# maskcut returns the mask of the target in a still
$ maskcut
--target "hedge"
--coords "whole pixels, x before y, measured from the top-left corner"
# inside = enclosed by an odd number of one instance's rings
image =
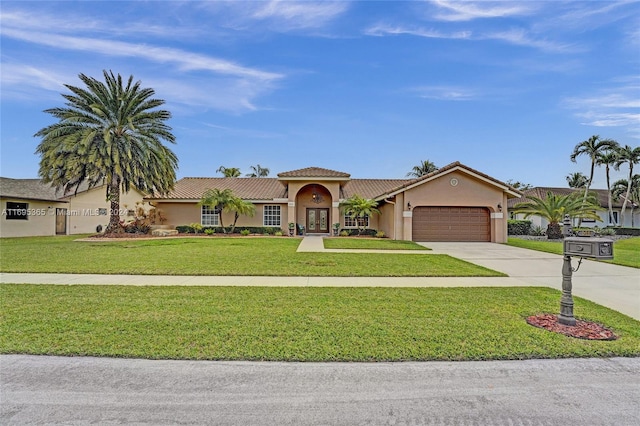
[[[532,221],[528,220],[508,220],[508,235],[530,235],[531,231]]]

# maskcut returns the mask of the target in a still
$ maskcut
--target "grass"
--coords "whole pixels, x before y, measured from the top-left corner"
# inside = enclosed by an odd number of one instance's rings
[[[351,249],[396,250],[429,250],[429,249],[412,241],[366,238],[348,238],[340,237],[338,238],[324,238],[323,240],[325,249]]]
[[[122,274],[280,276],[496,276],[504,276],[504,274],[445,255],[404,254],[296,253],[300,239],[276,237],[200,238],[154,239],[108,242],[83,242],[73,241],[77,236],[52,237],[6,238],[0,239],[0,270],[4,272]]]
[[[640,237],[635,237],[622,240],[618,240],[614,242],[614,260],[606,262],[628,267],[640,268]],[[548,241],[528,240],[517,238],[509,238],[507,244],[513,246],[546,252],[563,255],[563,243],[556,241]]]
[[[561,292],[546,288],[333,288],[203,287],[61,286],[0,284],[0,353],[176,359],[310,361],[485,360],[572,357],[640,356],[640,322],[586,300],[575,298],[575,317],[605,324],[621,337],[615,341],[590,341],[575,339],[530,326],[524,321],[527,316],[543,312],[558,312]]]

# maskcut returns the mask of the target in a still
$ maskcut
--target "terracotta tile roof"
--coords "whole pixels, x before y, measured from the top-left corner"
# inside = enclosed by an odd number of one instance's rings
[[[583,193],[584,189],[549,187],[536,187],[523,191],[523,197],[518,199],[512,199],[508,200],[508,207],[511,208],[517,204],[530,201],[528,196],[532,196],[543,199],[547,197],[547,192],[552,192],[553,194],[562,196],[577,192]],[[590,189],[590,192],[594,192],[598,199],[600,206],[603,207],[608,208],[608,197],[606,189]],[[622,201],[614,198],[612,201],[612,208],[622,208]]]
[[[349,178],[350,174],[333,170],[317,167],[309,167],[307,168],[299,169],[291,171],[279,173],[277,176],[281,178],[286,177],[291,177],[295,178],[300,177],[310,177],[314,178],[318,177],[345,178]]]
[[[16,179],[0,177],[0,196],[8,198],[18,198],[35,200],[54,201],[58,201],[62,194],[58,192],[55,188],[48,184],[44,184],[40,179]]]
[[[341,198],[348,198],[356,194],[366,198],[376,198],[379,196],[391,192],[393,189],[413,180],[407,179],[353,179],[344,185],[341,196]]]
[[[271,200],[275,198],[286,198],[286,187],[276,178],[246,178],[242,177],[234,178],[202,178],[186,177],[177,181],[172,191],[165,196],[154,196],[146,197],[151,199],[176,200],[199,200],[208,189],[231,189],[237,197],[247,200]]]

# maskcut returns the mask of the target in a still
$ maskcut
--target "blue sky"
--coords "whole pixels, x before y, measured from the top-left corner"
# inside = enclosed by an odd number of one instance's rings
[[[79,73],[101,78],[104,69],[140,80],[143,86],[153,88],[174,116],[169,122],[177,139],[178,176],[216,176],[218,166],[238,167],[246,174],[255,163],[271,169],[271,174],[311,166],[325,167],[350,173],[355,178],[402,178],[415,165],[427,158],[440,167],[456,160],[504,181],[511,179],[539,186],[566,186],[565,175],[578,171],[589,174],[589,160],[569,161],[573,146],[595,134],[637,147],[640,136],[640,2],[621,1],[523,1],[303,2],[269,1],[256,2],[130,1],[97,2],[1,1],[1,176],[19,178],[37,177],[39,158],[33,153],[39,141],[32,135],[54,120],[42,110],[63,105],[64,84],[80,86]],[[604,172],[598,169],[594,187],[604,187]],[[625,168],[613,178],[627,174]]]

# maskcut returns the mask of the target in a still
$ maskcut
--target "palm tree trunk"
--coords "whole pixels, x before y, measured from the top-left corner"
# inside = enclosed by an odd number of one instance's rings
[[[607,190],[608,202],[609,220],[610,224],[612,221],[615,226],[617,224],[616,223],[613,216],[612,203],[612,198],[610,184],[610,171],[609,164],[607,164],[606,167],[606,172]]]
[[[110,201],[110,218],[109,223],[104,233],[121,233],[123,229],[120,223],[120,180],[119,176],[114,176],[109,184],[109,191],[108,198]]]
[[[585,205],[588,194],[593,178],[595,166],[595,159],[592,159],[591,166],[589,181],[588,181],[584,191],[583,200],[582,204]],[[580,227],[582,222],[582,218],[579,218],[578,223],[578,227]]]

